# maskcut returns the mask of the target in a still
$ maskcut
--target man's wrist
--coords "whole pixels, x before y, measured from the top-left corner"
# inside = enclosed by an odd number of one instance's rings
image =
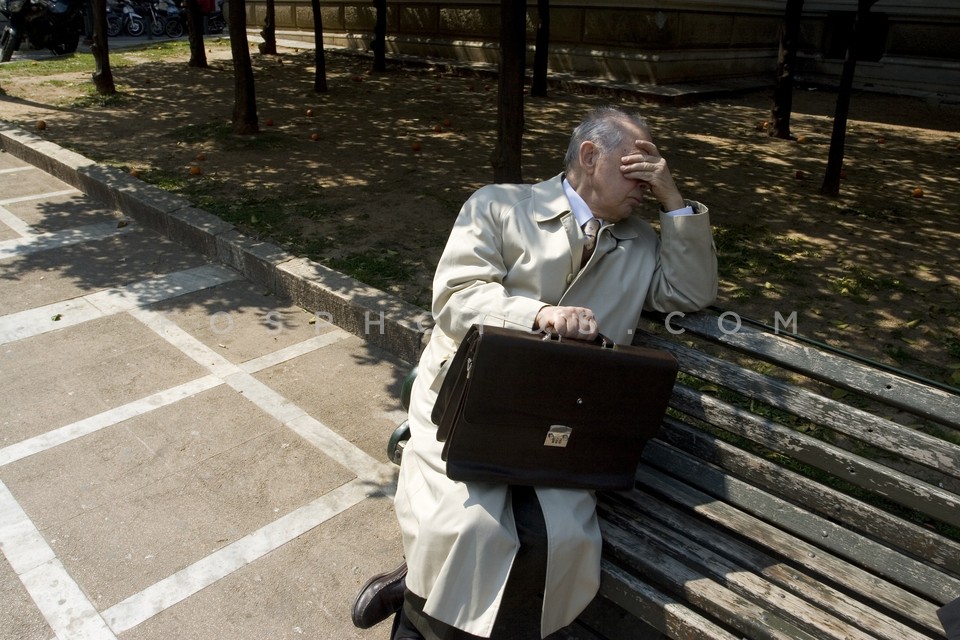
[[[675,197],[671,197],[660,201],[663,211],[668,212],[678,210],[688,205],[681,195],[678,193]]]

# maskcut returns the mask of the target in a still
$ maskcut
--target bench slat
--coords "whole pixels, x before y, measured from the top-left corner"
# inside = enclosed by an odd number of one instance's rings
[[[694,540],[699,544],[736,562],[739,566],[764,577],[780,588],[791,591],[816,606],[821,607],[848,623],[886,640],[913,640],[930,637],[918,632],[837,590],[803,570],[742,541],[740,534],[719,529],[717,524],[665,503],[646,492],[638,489],[631,492],[605,496],[605,500],[624,503],[637,513],[636,517],[655,520]],[[778,607],[775,594],[772,601]]]
[[[730,476],[713,466],[693,459],[666,445],[654,441],[649,443],[644,452],[644,459],[675,476],[702,492],[694,498],[696,506],[721,500],[762,520],[774,523],[777,528],[807,541],[806,550],[811,556],[805,559],[792,554],[788,557],[807,566],[818,555],[827,552],[848,560],[904,588],[894,590],[891,584],[875,578],[868,573],[853,571],[848,563],[836,568],[829,576],[839,584],[849,584],[853,591],[867,595],[878,602],[888,603],[892,611],[908,611],[912,619],[936,630],[940,626],[935,614],[936,606],[951,601],[960,590],[960,581],[865,537]],[[689,489],[680,484],[664,485],[658,474],[645,474],[642,480],[652,488],[660,482],[660,489],[672,498],[672,491],[682,492]],[[792,536],[778,540],[784,544],[799,544]],[[933,604],[910,594],[910,590],[930,599]],[[748,528],[743,534],[753,540],[753,532]],[[790,551],[772,547],[783,555]],[[912,605],[909,609],[903,608],[908,602]]]
[[[747,396],[890,452],[960,480],[960,446],[903,426],[864,411],[719,359],[693,349],[648,333],[638,333],[635,343],[654,348],[669,350],[677,358],[682,371],[707,381],[724,386]]]
[[[743,597],[722,586],[670,555],[645,544],[638,544],[638,530],[627,523],[614,523],[608,518],[601,518],[600,522],[605,551],[619,562],[629,565],[631,571],[652,579],[673,593],[682,593],[685,599],[700,610],[724,624],[733,626],[755,640],[816,640],[811,635]]]
[[[949,492],[851,453],[845,450],[793,430],[707,395],[678,384],[675,388],[670,404],[676,409],[758,443],[768,448],[821,469],[855,485],[882,495],[903,505],[955,526],[960,526],[960,497]]]
[[[942,638],[942,630],[936,615],[937,605],[862,569],[831,553],[794,536],[733,505],[718,500],[681,480],[670,478],[657,470],[640,466],[637,477],[640,486],[665,500],[672,500],[681,507],[724,528],[735,532],[766,549],[774,556],[782,557],[807,571],[847,590],[891,613],[896,613],[927,630],[935,638]]]
[[[551,640],[608,640],[606,637],[599,636],[589,629],[575,621],[572,625],[560,630],[551,636]]]
[[[875,637],[855,626],[810,603],[742,565],[739,558],[735,562],[703,545],[687,532],[678,532],[658,519],[645,518],[640,512],[621,502],[604,502],[600,508],[600,515],[616,525],[632,531],[643,544],[667,550],[684,558],[687,565],[704,572],[708,578],[755,603],[768,612],[772,612],[818,638],[841,640],[870,640]],[[722,545],[730,538],[715,529],[716,543]],[[901,636],[898,640],[920,640],[922,636],[912,634],[908,636]]]
[[[706,313],[697,313],[671,317],[670,324],[675,331],[681,328],[694,334],[780,365],[808,376],[848,390],[856,392],[941,423],[960,430],[960,396],[904,377],[895,375],[844,357],[803,344],[799,341],[736,324],[733,318],[728,318],[720,327],[721,317]]]
[[[671,422],[662,429],[659,435],[662,441],[705,461],[721,467],[734,475],[775,494],[780,495],[825,517],[842,522],[847,526],[902,549],[913,556],[923,558],[960,577],[960,544],[919,525],[909,522],[793,471],[716,438],[700,430],[678,422]]]
[[[582,640],[586,637],[597,640],[664,640],[662,632],[656,628],[642,622],[635,613],[628,611],[600,593],[577,618],[571,629],[571,639]],[[601,567],[601,581],[608,580]],[[551,635],[550,640],[556,640]]]
[[[675,598],[656,589],[608,560],[604,559],[601,563],[602,578],[600,588],[600,594],[672,638],[682,638],[686,640],[742,640],[742,636],[735,636],[697,613]]]

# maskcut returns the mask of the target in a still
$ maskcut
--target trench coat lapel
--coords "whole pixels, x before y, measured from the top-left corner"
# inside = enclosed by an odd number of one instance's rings
[[[543,224],[558,218],[564,229],[569,245],[571,273],[576,273],[579,269],[582,256],[583,234],[573,214],[568,200],[562,186],[563,174],[559,174],[550,180],[533,185],[534,217],[538,224]]]

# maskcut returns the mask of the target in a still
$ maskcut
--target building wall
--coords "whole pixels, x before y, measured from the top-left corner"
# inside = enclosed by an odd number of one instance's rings
[[[666,84],[717,79],[751,77],[765,82],[773,77],[785,0],[697,0],[613,2],[551,0],[550,71],[631,83]],[[874,7],[868,34],[870,54],[857,65],[858,85],[908,93],[960,96],[960,2],[945,0],[934,2],[880,0]],[[499,0],[387,2],[387,53],[495,64],[498,54]],[[811,81],[835,82],[843,62],[849,23],[857,1],[807,1],[804,6],[800,76]],[[372,2],[321,1],[325,45],[367,50],[373,34],[376,11]],[[281,37],[312,39],[312,14],[309,0],[276,0],[277,32]],[[259,29],[265,17],[264,0],[248,0],[247,7],[250,30]],[[536,3],[528,3],[528,40],[531,58],[537,18]]]

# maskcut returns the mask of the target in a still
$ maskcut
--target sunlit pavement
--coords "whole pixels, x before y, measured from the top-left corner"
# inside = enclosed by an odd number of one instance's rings
[[[186,249],[7,152],[0,152],[0,507],[0,601],[0,639],[156,638],[175,639],[385,638],[389,622],[365,632],[351,626],[348,607],[359,586],[370,575],[393,567],[402,557],[392,503],[396,470],[385,456],[386,440],[403,415],[397,398],[410,364],[305,310],[278,299],[232,270]]]

